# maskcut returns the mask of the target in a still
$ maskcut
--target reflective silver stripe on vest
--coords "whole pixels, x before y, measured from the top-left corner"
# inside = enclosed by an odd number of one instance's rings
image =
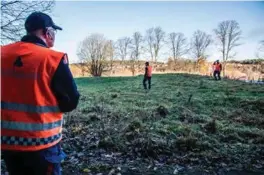
[[[1,109],[11,110],[18,111],[33,113],[43,113],[56,112],[60,112],[59,107],[57,106],[38,106],[22,104],[17,103],[5,102],[1,101]]]
[[[29,123],[21,122],[7,121],[3,121],[2,119],[1,124],[1,128],[4,129],[16,130],[25,131],[40,131],[49,130],[58,127],[62,126],[62,120],[56,121],[57,122],[47,123],[40,124],[38,123]]]

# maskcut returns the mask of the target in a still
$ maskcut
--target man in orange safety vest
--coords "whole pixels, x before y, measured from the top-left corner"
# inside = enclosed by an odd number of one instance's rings
[[[222,69],[222,64],[218,61],[220,60],[216,60],[216,62],[214,62],[213,66],[214,72],[214,76],[215,80],[221,80],[221,75],[220,77]]]
[[[2,96],[1,101],[1,147],[2,155],[8,171],[10,175],[34,175],[61,174],[60,169],[60,163],[66,157],[60,146],[62,135],[63,113],[73,111],[77,106],[80,96],[69,68],[67,54],[50,49],[54,44],[56,30],[62,30],[62,28],[54,24],[50,16],[40,12],[34,12],[25,20],[25,27],[27,34],[19,41],[7,45],[1,46],[1,92]]]
[[[144,89],[147,89],[147,86],[146,81],[148,81],[148,89],[151,89],[151,82],[152,72],[152,68],[149,64],[149,62],[146,62],[145,64],[146,68],[145,66],[145,72],[143,82]]]

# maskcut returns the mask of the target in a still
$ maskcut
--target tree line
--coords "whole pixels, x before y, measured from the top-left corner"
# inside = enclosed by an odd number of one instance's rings
[[[152,62],[157,62],[159,58],[161,49],[163,47],[168,47],[173,60],[176,64],[177,60],[188,54],[191,55],[198,60],[201,59],[205,59],[208,57],[207,50],[208,52],[208,47],[214,43],[217,45],[218,49],[222,56],[223,66],[225,73],[225,65],[226,61],[235,56],[234,48],[240,45],[240,41],[242,32],[237,21],[233,20],[227,20],[219,23],[213,31],[213,35],[212,35],[200,30],[194,32],[189,43],[186,36],[180,32],[174,32],[166,34],[164,30],[160,27],[153,27],[146,30],[144,34],[136,32],[130,37],[122,37],[115,41],[109,40],[102,34],[92,34],[84,39],[80,44],[77,51],[78,58],[83,68],[94,76],[101,76],[104,71],[108,71],[112,68],[107,64],[111,64],[111,60],[117,59],[117,58],[121,60],[121,65],[123,65],[124,60],[129,60],[133,75],[135,65],[142,54],[147,53]]]

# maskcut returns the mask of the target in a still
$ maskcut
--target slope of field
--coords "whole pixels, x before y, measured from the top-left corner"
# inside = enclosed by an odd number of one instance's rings
[[[99,173],[106,174],[176,174],[241,174],[241,172],[251,172],[251,174],[263,174],[264,163],[264,85],[247,84],[239,81],[226,80],[220,81],[215,81],[208,77],[180,74],[167,74],[163,75],[154,75],[153,80],[153,88],[148,92],[142,89],[142,76],[133,77],[91,78],[80,78],[76,79],[78,87],[82,94],[80,103],[77,110],[67,114],[64,135],[64,142],[63,146],[68,156],[63,164],[64,174],[95,174]]]
[[[142,87],[142,76],[130,77],[78,78],[76,80],[81,97],[78,109],[65,115],[65,126],[62,145],[68,156],[63,164],[63,175],[96,174],[110,174],[115,175],[119,173],[123,175],[130,174],[144,175],[195,174],[264,174],[264,85],[249,84],[238,81],[225,80],[221,81],[215,81],[211,78],[196,75],[178,74],[153,75],[153,85],[151,91],[145,91]],[[2,163],[2,173],[6,167]]]

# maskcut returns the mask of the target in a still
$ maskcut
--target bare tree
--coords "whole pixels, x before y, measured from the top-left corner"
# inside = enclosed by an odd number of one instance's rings
[[[123,38],[118,39],[116,43],[117,56],[118,54],[121,58],[121,63],[123,66],[123,63],[126,58],[128,54],[128,50],[129,46],[131,43],[131,38],[127,37],[123,37]]]
[[[149,28],[146,32],[146,34],[145,39],[147,43],[147,47],[151,57],[151,60],[157,62],[157,61],[162,44],[164,41],[165,37],[165,33],[160,26],[155,28]]]
[[[197,59],[202,58],[206,58],[206,52],[208,47],[212,42],[211,35],[209,35],[202,31],[198,30],[194,32],[192,41],[191,46],[192,44],[192,51],[194,55]]]
[[[257,53],[256,55],[258,59],[264,59],[264,40],[263,40],[261,41],[260,41]]]
[[[107,48],[107,52],[109,57],[110,65],[110,69],[112,72],[113,68],[114,54],[115,51],[114,46],[114,42],[111,40],[109,40]]]
[[[130,69],[132,73],[133,77],[135,75],[136,69],[136,53],[133,51],[131,51],[130,56]]]
[[[165,33],[162,29],[161,27],[156,27],[154,30],[154,35],[155,33],[154,37],[155,35],[154,39],[155,43],[154,41],[154,56],[155,62],[157,62],[158,56],[162,45],[162,41],[163,43],[165,38]]]
[[[154,61],[154,47],[153,49],[154,43],[154,28],[148,28],[150,29],[146,30],[145,40],[147,43],[147,49],[150,54],[151,58],[151,61]]]
[[[135,32],[132,37],[132,40],[130,49],[132,53],[134,53],[135,60],[139,62],[139,57],[141,53],[141,51],[143,47],[143,38],[141,34],[139,33],[141,32]]]
[[[188,52],[187,43],[187,39],[184,35],[183,33],[177,33],[173,32],[169,34],[168,38],[170,47],[171,47],[171,49],[173,56],[174,63],[176,63],[176,60],[180,58],[180,57],[184,55]]]
[[[226,21],[223,21],[219,23],[217,28],[213,30],[216,35],[216,37],[220,46],[220,50],[222,54],[223,60],[223,76],[225,76],[225,68],[226,62],[229,58],[234,56],[236,54],[231,55],[231,51],[236,47],[240,45],[239,40],[241,37],[241,31],[238,22],[234,20],[230,20]]]
[[[109,65],[109,61],[111,58],[113,54],[111,47],[111,41],[107,40],[102,34],[91,34],[91,35],[84,39],[79,46],[77,53],[79,60],[83,62],[87,68],[87,69],[92,76],[101,76],[103,72],[108,71]]]
[[[27,1],[3,0],[5,1],[1,1],[1,33],[1,44],[6,44],[19,40],[25,32],[24,29],[24,22],[28,15],[35,11],[39,11],[49,13],[51,12],[55,4],[55,0],[47,1]]]

